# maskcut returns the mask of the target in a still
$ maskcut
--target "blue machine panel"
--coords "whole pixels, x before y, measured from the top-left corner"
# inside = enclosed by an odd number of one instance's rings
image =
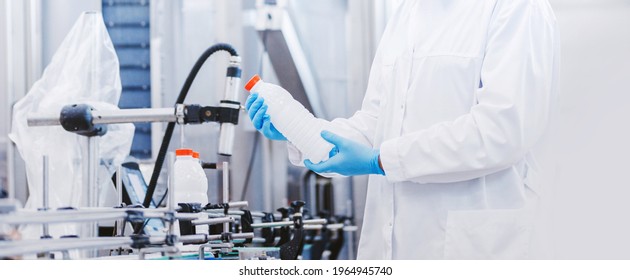
[[[150,47],[150,0],[102,0],[102,9],[104,20],[118,56],[120,64],[120,71],[122,86],[122,94],[118,106],[125,109],[136,108],[149,108],[151,104]],[[137,123],[131,150],[131,155],[140,159],[150,159],[152,155],[151,144],[151,124]]]

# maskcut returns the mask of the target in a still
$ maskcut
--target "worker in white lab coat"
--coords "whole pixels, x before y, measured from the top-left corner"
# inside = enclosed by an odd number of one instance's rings
[[[335,145],[335,155],[320,163],[305,162],[307,167],[319,173],[336,173],[348,176],[370,174],[363,226],[360,238],[358,257],[364,259],[510,259],[535,258],[534,215],[539,194],[531,150],[537,143],[545,130],[556,93],[558,74],[559,42],[555,17],[547,0],[415,0],[402,3],[387,25],[372,65],[368,86],[361,109],[348,119],[337,119],[332,122],[343,132],[343,136],[324,131],[321,136]],[[270,123],[263,99],[253,94],[246,104],[255,127],[272,140],[285,139]],[[290,159],[296,163],[302,162],[301,154],[290,145]]]

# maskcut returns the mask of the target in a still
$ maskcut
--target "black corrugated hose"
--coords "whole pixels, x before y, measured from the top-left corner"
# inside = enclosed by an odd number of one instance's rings
[[[213,45],[209,48],[200,56],[190,72],[185,82],[175,103],[176,104],[183,104],[184,101],[193,82],[201,68],[210,56],[219,51],[226,51],[232,56],[239,56],[235,50],[231,45],[223,43]],[[165,158],[175,127],[175,123],[168,123],[160,148],[154,168],[143,204],[144,208],[149,208],[163,165]]]

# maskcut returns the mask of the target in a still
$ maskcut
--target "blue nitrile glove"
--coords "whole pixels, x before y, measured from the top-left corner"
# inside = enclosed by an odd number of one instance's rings
[[[380,151],[335,134],[328,131],[322,131],[320,136],[335,146],[329,154],[331,158],[316,165],[309,160],[305,160],[304,163],[307,168],[318,173],[336,173],[341,175],[350,176],[370,174],[386,175],[379,165],[379,157]]]
[[[248,98],[246,102],[246,108],[251,121],[256,129],[269,139],[274,140],[279,140],[283,141],[287,140],[273,125],[270,120],[270,116],[266,113],[268,106],[264,103],[264,99],[256,93],[252,93]]]

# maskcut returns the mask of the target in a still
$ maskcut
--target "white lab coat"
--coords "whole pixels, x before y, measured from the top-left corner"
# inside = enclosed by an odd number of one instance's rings
[[[358,255],[360,259],[511,259],[534,258],[534,215],[539,195],[531,148],[536,144],[545,130],[556,93],[559,47],[555,16],[547,0],[419,0],[404,2],[388,23],[373,63],[367,90],[361,109],[350,118],[333,120],[335,127],[346,137],[380,149],[382,163],[386,176],[370,176]],[[290,145],[289,154],[292,162],[301,163],[301,154]]]

